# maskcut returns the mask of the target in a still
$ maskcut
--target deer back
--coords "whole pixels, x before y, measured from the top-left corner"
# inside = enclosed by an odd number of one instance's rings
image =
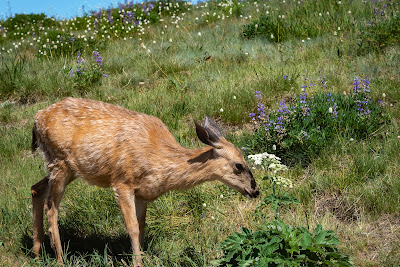
[[[74,176],[82,177],[90,183],[103,187],[111,186],[118,179],[125,179],[135,187],[140,187],[140,180],[154,172],[155,174],[161,167],[165,154],[171,153],[180,147],[166,127],[158,118],[144,114],[128,110],[121,107],[97,101],[85,99],[68,98],[38,112],[35,118],[34,127],[39,148],[43,151],[50,165],[53,161],[63,160],[71,170]],[[128,180],[135,176],[136,182]]]

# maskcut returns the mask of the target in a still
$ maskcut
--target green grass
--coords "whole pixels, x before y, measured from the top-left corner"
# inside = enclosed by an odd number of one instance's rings
[[[65,68],[76,64],[78,46],[59,54],[48,51],[45,56],[29,45],[33,40],[31,29],[13,27],[0,41],[0,265],[55,266],[56,262],[47,237],[45,242],[46,254],[42,262],[36,262],[30,257],[32,226],[30,187],[46,174],[42,159],[30,152],[32,120],[37,111],[67,96],[92,98],[111,103],[161,118],[179,142],[186,147],[199,147],[192,119],[200,120],[207,114],[214,118],[231,141],[240,146],[253,129],[247,115],[257,109],[254,91],[261,91],[266,108],[275,109],[279,101],[301,92],[302,73],[315,80],[319,78],[319,68],[328,81],[328,89],[334,93],[351,92],[353,78],[367,76],[371,82],[372,99],[383,99],[386,103],[386,112],[391,115],[391,123],[365,139],[350,141],[351,136],[338,136],[305,166],[293,165],[287,174],[294,183],[293,192],[302,204],[282,209],[280,216],[287,224],[314,228],[318,224],[334,231],[342,242],[338,249],[350,255],[356,266],[396,266],[399,261],[400,223],[399,140],[400,49],[397,41],[366,27],[369,19],[376,21],[372,7],[384,8],[380,4],[343,1],[340,7],[330,1],[308,1],[303,7],[289,0],[284,6],[281,1],[241,2],[230,16],[229,8],[203,3],[175,15],[183,19],[178,22],[169,15],[162,15],[163,21],[145,25],[143,35],[134,32],[118,37],[114,35],[105,41],[92,28],[86,35],[94,35],[98,42],[87,47],[84,39],[80,39],[80,53],[91,63],[93,48],[98,48],[103,60],[102,70],[109,76],[83,88],[75,85]],[[270,184],[261,181],[262,173],[254,172],[262,192],[260,199],[246,200],[240,194],[218,183],[205,184],[187,191],[167,193],[149,205],[144,260],[145,266],[209,266],[210,262],[221,256],[219,243],[243,226],[257,232],[266,221],[253,213],[257,205],[264,197]],[[129,240],[112,190],[93,187],[80,180],[67,187],[61,206],[59,221],[61,238],[68,247],[66,263],[75,266],[132,265]],[[259,36],[251,39],[243,37],[244,25],[255,23],[267,10],[274,18],[285,13],[289,29],[287,39],[278,43]],[[385,24],[378,24],[382,33],[395,33],[398,17],[398,6],[388,4]],[[71,24],[47,22],[54,31],[64,28],[69,33]],[[303,20],[304,33],[293,32],[294,20]],[[84,34],[85,27],[77,26],[71,30],[75,37]],[[363,38],[369,38],[369,46],[360,47]],[[265,218],[273,218],[273,211],[266,211]],[[285,74],[291,77],[290,84],[282,79]],[[20,41],[22,32],[24,37],[17,49],[13,43]],[[308,94],[318,93],[319,88],[314,87]],[[270,154],[273,143],[266,149]],[[41,41],[46,36],[40,31]],[[325,16],[327,10],[331,17]]]

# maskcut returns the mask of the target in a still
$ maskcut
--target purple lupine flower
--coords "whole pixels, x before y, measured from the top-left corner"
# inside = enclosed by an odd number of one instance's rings
[[[256,114],[254,113],[249,113],[249,117],[251,122],[255,124],[257,123],[256,120]]]
[[[124,23],[134,24],[135,20],[135,13],[131,11],[127,11],[127,12],[124,17]]]
[[[287,101],[283,100],[282,101],[278,103],[279,107],[277,111],[277,112],[285,114],[290,114],[291,112],[291,110],[286,106],[286,102]]]
[[[269,116],[267,120],[266,119],[267,122],[265,124],[265,130],[268,131],[269,131],[271,126],[274,124],[274,120],[269,120]]]
[[[358,110],[360,116],[365,117],[367,117],[371,112],[369,109],[369,104],[371,101],[369,95],[370,92],[369,87],[370,82],[369,82],[368,78],[364,77],[360,82],[358,77],[356,77],[353,81],[353,85],[355,85],[353,88],[353,93],[357,98],[362,91],[364,94],[362,99],[358,99],[355,101],[357,105],[357,112]]]
[[[357,76],[354,80],[353,78],[353,94],[357,95],[358,94],[362,91],[361,90],[360,84],[361,84],[358,77]]]
[[[265,109],[263,104],[259,102],[257,106],[258,115],[257,118],[258,119],[262,121],[266,120],[265,119]]]
[[[361,79],[361,84],[364,92],[368,93],[370,92],[369,87],[369,85],[370,83],[368,78],[364,77],[365,78]]]
[[[85,62],[83,57],[81,57],[81,53],[79,51],[77,55],[77,59],[76,63],[81,65],[85,65]]]
[[[308,106],[307,102],[307,98],[308,94],[306,92],[302,92],[299,97],[301,106],[303,112],[303,116],[308,116],[311,114],[309,113],[310,109]]]
[[[336,103],[334,103],[334,105],[332,107],[332,116],[333,118],[337,118],[338,117],[338,113],[337,109],[338,107]]]
[[[326,96],[327,96],[327,101],[329,102],[333,102],[334,101],[332,96],[331,92],[328,92]]]
[[[278,137],[280,137],[284,136],[285,132],[285,130],[283,126],[284,118],[281,116],[280,116],[276,118],[276,122],[274,122],[274,126],[273,128],[278,135]]]
[[[366,116],[370,114],[371,112],[369,109],[368,105],[370,102],[370,100],[366,97],[365,96],[364,100],[356,100],[357,106],[357,110],[359,111],[359,115],[364,116]]]
[[[302,137],[306,139],[307,141],[309,138],[309,137],[306,131],[302,130],[301,133]]]
[[[93,51],[93,56],[96,62],[99,67],[102,65],[102,59],[98,51],[94,50],[96,51]]]

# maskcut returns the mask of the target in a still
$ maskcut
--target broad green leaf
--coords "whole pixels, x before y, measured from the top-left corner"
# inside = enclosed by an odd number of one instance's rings
[[[327,234],[325,231],[322,231],[314,237],[314,241],[316,245],[325,244],[325,238]]]
[[[325,254],[325,251],[322,249],[318,247],[317,247],[309,246],[311,247],[307,247],[307,251],[308,250],[312,252],[316,252],[321,254]]]
[[[310,233],[308,232],[304,232],[302,235],[302,239],[299,244],[303,249],[305,249],[310,246],[312,245],[312,237]]]

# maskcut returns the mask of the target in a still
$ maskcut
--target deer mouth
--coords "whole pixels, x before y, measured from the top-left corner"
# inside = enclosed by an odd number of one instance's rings
[[[256,190],[252,190],[252,192],[250,192],[245,189],[244,188],[244,193],[243,195],[248,198],[250,199],[255,198],[259,195],[259,192],[258,187]]]

